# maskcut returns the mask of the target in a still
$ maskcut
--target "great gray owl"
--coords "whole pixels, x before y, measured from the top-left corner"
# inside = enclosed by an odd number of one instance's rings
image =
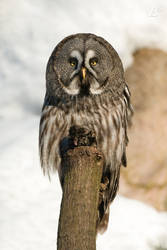
[[[67,37],[58,44],[52,53],[48,62],[46,73],[46,93],[40,122],[39,143],[41,165],[44,171],[50,174],[50,171],[58,169],[60,181],[64,178],[61,168],[60,143],[68,137],[70,127],[74,125],[87,128],[95,132],[98,147],[104,155],[105,162],[103,169],[102,183],[106,185],[98,208],[99,210],[97,224],[97,231],[103,231],[107,228],[109,215],[109,205],[114,198],[118,189],[120,170],[121,164],[126,166],[126,148],[128,141],[127,132],[127,128],[132,112],[132,108],[130,102],[130,94],[127,84],[125,83],[123,67],[120,59],[117,53],[111,45],[104,39],[95,35],[94,34],[77,34]]]

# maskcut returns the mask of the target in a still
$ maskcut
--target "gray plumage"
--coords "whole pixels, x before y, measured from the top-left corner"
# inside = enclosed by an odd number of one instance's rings
[[[52,54],[48,62],[46,73],[46,94],[41,116],[39,138],[39,145],[41,165],[45,173],[50,174],[51,170],[58,170],[60,181],[64,178],[61,169],[61,164],[60,147],[66,147],[70,127],[74,125],[87,128],[94,131],[96,135],[97,145],[104,155],[105,161],[103,169],[102,186],[100,191],[99,206],[99,214],[97,222],[97,230],[102,232],[107,228],[109,213],[109,205],[114,198],[118,189],[120,170],[121,164],[126,166],[126,148],[128,141],[127,132],[127,128],[132,112],[132,108],[130,102],[130,94],[124,78],[124,73],[121,61],[117,53],[111,45],[102,38],[91,34],[76,34],[66,38],[57,45]]]

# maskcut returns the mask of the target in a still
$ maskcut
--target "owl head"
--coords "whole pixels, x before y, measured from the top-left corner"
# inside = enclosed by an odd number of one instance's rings
[[[123,91],[124,84],[124,80],[123,69],[121,61],[117,53],[111,45],[104,39],[93,34],[83,33],[85,34],[77,34],[69,36],[64,39],[57,45],[52,54],[50,58],[47,66],[46,79],[47,85],[46,83],[47,90],[50,96],[59,96],[63,95],[74,96],[78,96],[82,98],[84,96],[100,95],[109,91],[114,95],[116,95]]]

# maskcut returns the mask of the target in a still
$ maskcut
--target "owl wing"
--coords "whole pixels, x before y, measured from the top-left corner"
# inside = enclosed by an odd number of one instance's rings
[[[56,170],[60,171],[60,165],[61,161],[60,154],[60,146],[62,138],[66,136],[68,129],[68,125],[64,112],[56,106],[49,105],[48,104],[45,98],[45,102],[43,107],[40,121],[39,136],[39,149],[41,166],[45,175],[46,172],[50,178],[50,172]]]
[[[131,95],[127,84],[125,84],[125,86],[123,94],[123,98],[126,106],[124,107],[126,107],[124,117],[125,134],[125,140],[124,151],[122,157],[122,164],[125,168],[127,165],[126,149],[126,145],[127,146],[129,141],[127,133],[128,126],[130,127],[132,124],[132,120],[133,112],[134,114],[133,108],[130,101],[130,97]]]
[[[122,154],[121,163],[119,161],[115,162],[115,166],[113,170],[109,165],[106,169],[108,170],[103,173],[103,174],[99,198],[98,216],[97,223],[97,231],[101,233],[102,233],[107,229],[109,218],[109,206],[110,204],[114,199],[117,193],[119,185],[120,174],[120,170],[121,164],[125,167],[127,166],[126,151],[126,147],[128,143],[127,129],[130,124],[131,124],[131,120],[133,113],[133,109],[130,102],[130,93],[127,85],[125,83],[125,87],[122,98],[121,98],[124,104],[123,107],[124,107],[122,111],[123,116],[122,117],[123,120],[124,134],[123,152]]]

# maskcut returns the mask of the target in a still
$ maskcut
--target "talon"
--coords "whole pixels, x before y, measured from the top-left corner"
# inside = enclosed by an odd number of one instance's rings
[[[109,179],[106,177],[104,177],[104,184],[107,185],[109,184]]]
[[[104,183],[100,183],[100,191],[105,191],[106,189],[106,185]]]

